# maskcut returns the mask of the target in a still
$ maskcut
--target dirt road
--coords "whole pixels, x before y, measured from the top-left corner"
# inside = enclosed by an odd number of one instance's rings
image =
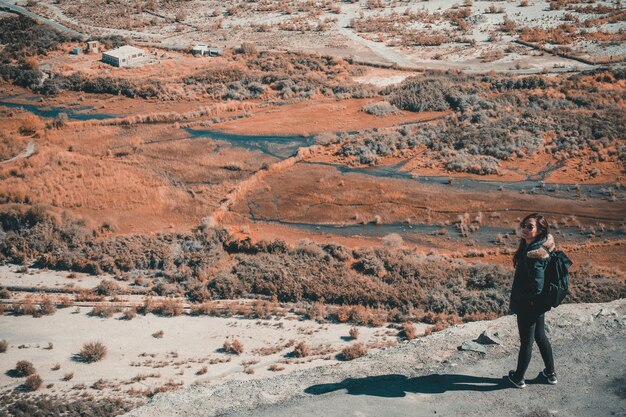
[[[565,305],[547,315],[547,322],[556,357],[559,385],[551,386],[536,377],[543,367],[536,348],[527,375],[527,388],[522,390],[514,388],[502,377],[515,365],[518,341],[514,317],[508,316],[489,322],[477,322],[455,327],[413,341],[397,348],[387,350],[353,361],[258,381],[235,381],[207,387],[197,387],[157,396],[145,406],[131,412],[126,416],[207,416],[218,415],[241,416],[380,416],[493,416],[504,417],[581,416],[626,416],[626,300],[619,300],[612,303]],[[502,344],[476,345],[486,353],[458,350],[459,346],[478,337],[485,330],[498,333]]]
[[[8,0],[0,0],[0,10],[4,9],[13,12],[29,17],[37,21],[40,21],[54,28],[55,29],[68,34],[74,36],[85,39],[86,35],[66,27],[56,22],[34,13],[30,11],[23,7],[16,5],[16,1]]]

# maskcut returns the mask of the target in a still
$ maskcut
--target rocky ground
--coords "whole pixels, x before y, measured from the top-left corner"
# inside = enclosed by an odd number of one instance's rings
[[[527,373],[527,386],[525,390],[514,389],[503,376],[515,365],[518,340],[514,316],[506,316],[494,321],[475,322],[451,328],[414,341],[349,362],[255,381],[234,381],[208,388],[194,387],[172,393],[156,395],[148,404],[129,413],[126,417],[233,415],[277,416],[288,415],[349,415],[362,416],[386,414],[420,416],[424,415],[539,416],[625,416],[626,382],[626,300],[622,299],[610,303],[565,305],[547,314],[548,332],[553,344],[559,379],[558,385],[550,386],[537,376],[543,367],[537,350]],[[484,331],[491,334],[500,344],[474,343]]]

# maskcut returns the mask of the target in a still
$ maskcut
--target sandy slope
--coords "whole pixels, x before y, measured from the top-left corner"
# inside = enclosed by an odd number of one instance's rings
[[[534,378],[543,367],[537,351],[527,373],[528,387],[523,391],[509,387],[503,377],[514,365],[518,342],[514,318],[510,316],[489,322],[476,322],[445,330],[394,349],[379,352],[356,361],[294,373],[269,379],[246,382],[236,381],[208,388],[195,387],[168,394],[158,395],[147,405],[128,413],[126,417],[234,415],[276,416],[309,415],[409,415],[413,416],[434,415],[528,416],[532,415],[585,416],[624,416],[624,367],[626,363],[626,299],[604,304],[565,305],[548,314],[549,333],[553,343],[560,380],[557,386],[549,386]],[[502,345],[486,345],[487,354],[457,350],[464,341],[475,339],[482,331],[487,329],[501,333]]]

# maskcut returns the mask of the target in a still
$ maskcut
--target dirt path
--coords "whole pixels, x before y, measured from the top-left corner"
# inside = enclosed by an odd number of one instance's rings
[[[3,161],[0,162],[0,164],[4,164],[9,163],[15,161],[19,159],[30,157],[34,153],[35,149],[35,141],[31,140],[28,144],[25,150],[21,153],[7,160]]]
[[[350,22],[353,18],[357,17],[356,9],[348,9],[344,4],[342,12],[337,21],[337,27],[338,31],[349,39],[362,45],[370,49],[385,60],[406,68],[418,68],[410,59],[381,43],[365,39],[361,37],[349,28]]]
[[[494,321],[476,322],[454,327],[413,341],[397,348],[382,351],[354,361],[256,381],[235,381],[216,386],[191,388],[157,396],[145,406],[128,413],[128,417],[174,416],[250,415],[261,416],[349,416],[376,416],[380,415],[409,416],[531,416],[626,416],[626,396],[624,390],[626,358],[626,299],[604,304],[564,305],[547,315],[548,330],[555,352],[559,384],[552,387],[535,378],[543,367],[536,348],[527,375],[528,387],[524,390],[512,388],[503,377],[515,364],[518,340],[514,317],[508,316]],[[485,330],[499,333],[502,345],[480,345],[487,353],[457,350],[462,343],[476,338]]]
[[[56,22],[34,13],[22,7],[15,5],[16,1],[12,1],[0,0],[0,9],[5,9],[31,18],[35,20],[43,22],[48,25],[62,32],[75,36],[82,38],[86,36],[81,33],[66,27]]]

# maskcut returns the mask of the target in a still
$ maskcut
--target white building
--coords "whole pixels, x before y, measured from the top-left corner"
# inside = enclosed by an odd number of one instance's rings
[[[99,52],[99,49],[100,45],[98,41],[88,41],[87,44],[87,49],[88,53],[95,53]]]
[[[195,45],[192,49],[192,54],[195,55],[208,55],[208,53],[209,49],[207,45],[201,44],[197,44],[199,45]]]
[[[198,44],[193,47],[192,50],[193,55],[212,56],[221,56],[223,53],[223,48],[212,47],[208,47],[207,45],[202,44]]]
[[[129,45],[126,45],[110,51],[104,52],[102,56],[102,61],[111,65],[119,67],[125,66],[129,66],[141,62],[146,57],[146,53],[141,49]]]

